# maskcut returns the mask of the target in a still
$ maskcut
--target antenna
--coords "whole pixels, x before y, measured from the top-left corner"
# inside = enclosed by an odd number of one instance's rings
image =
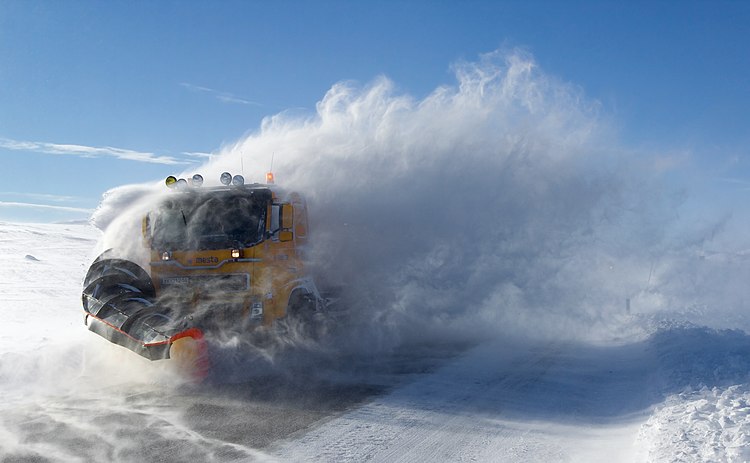
[[[271,163],[269,171],[272,172],[273,172],[273,165],[275,153],[275,151],[273,151],[272,154]]]
[[[244,151],[241,150],[241,154],[240,158],[241,164],[241,173],[244,177]]]

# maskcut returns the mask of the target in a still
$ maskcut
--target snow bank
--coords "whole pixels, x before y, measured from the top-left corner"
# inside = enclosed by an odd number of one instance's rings
[[[645,460],[651,462],[682,462],[686,461],[705,462],[741,462],[750,461],[750,386],[743,384],[724,388],[716,387],[706,387],[673,395],[667,398],[664,404],[660,405],[640,430],[639,439],[643,447],[642,454]]]
[[[650,343],[659,361],[658,380],[654,385],[667,399],[658,405],[649,419],[641,428],[638,438],[642,457],[647,461],[662,462],[693,461],[737,462],[750,460],[750,336],[738,330],[718,330],[681,324],[662,328],[652,338]]]

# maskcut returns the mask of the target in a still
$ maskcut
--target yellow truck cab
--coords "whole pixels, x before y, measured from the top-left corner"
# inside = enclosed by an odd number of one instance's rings
[[[145,270],[130,260],[112,257],[107,252],[95,260],[84,281],[83,301],[86,323],[92,331],[149,359],[164,359],[174,355],[174,344],[184,338],[199,339],[215,331],[251,331],[261,326],[269,327],[281,320],[294,320],[309,325],[324,308],[324,301],[306,267],[305,256],[308,233],[307,206],[301,195],[278,188],[270,182],[266,184],[246,184],[241,176],[223,173],[220,186],[204,187],[201,175],[196,175],[189,181],[169,177],[166,182],[171,191],[142,220],[142,241],[150,256],[149,269]]]

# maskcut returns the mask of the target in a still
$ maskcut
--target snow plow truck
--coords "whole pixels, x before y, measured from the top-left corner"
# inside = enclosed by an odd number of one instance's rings
[[[150,257],[147,269],[110,251],[103,253],[92,263],[84,280],[82,299],[86,324],[91,331],[150,360],[172,359],[189,367],[191,375],[204,378],[210,369],[206,338],[225,331],[257,333],[291,325],[309,327],[318,322],[326,305],[305,265],[305,245],[308,239],[307,204],[299,194],[282,190],[274,185],[272,172],[266,175],[266,184],[245,184],[243,176],[226,173],[221,174],[221,186],[204,187],[202,175],[196,174],[189,181],[171,176],[165,181],[170,190],[142,219],[142,243]]]

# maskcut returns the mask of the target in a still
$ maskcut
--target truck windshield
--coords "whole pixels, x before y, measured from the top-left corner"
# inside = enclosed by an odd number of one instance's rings
[[[161,250],[202,250],[241,247],[248,247],[262,241],[265,224],[267,205],[270,194],[266,195],[261,192],[242,190],[216,190],[212,191],[177,193],[165,200],[156,210],[148,214],[153,248]]]

